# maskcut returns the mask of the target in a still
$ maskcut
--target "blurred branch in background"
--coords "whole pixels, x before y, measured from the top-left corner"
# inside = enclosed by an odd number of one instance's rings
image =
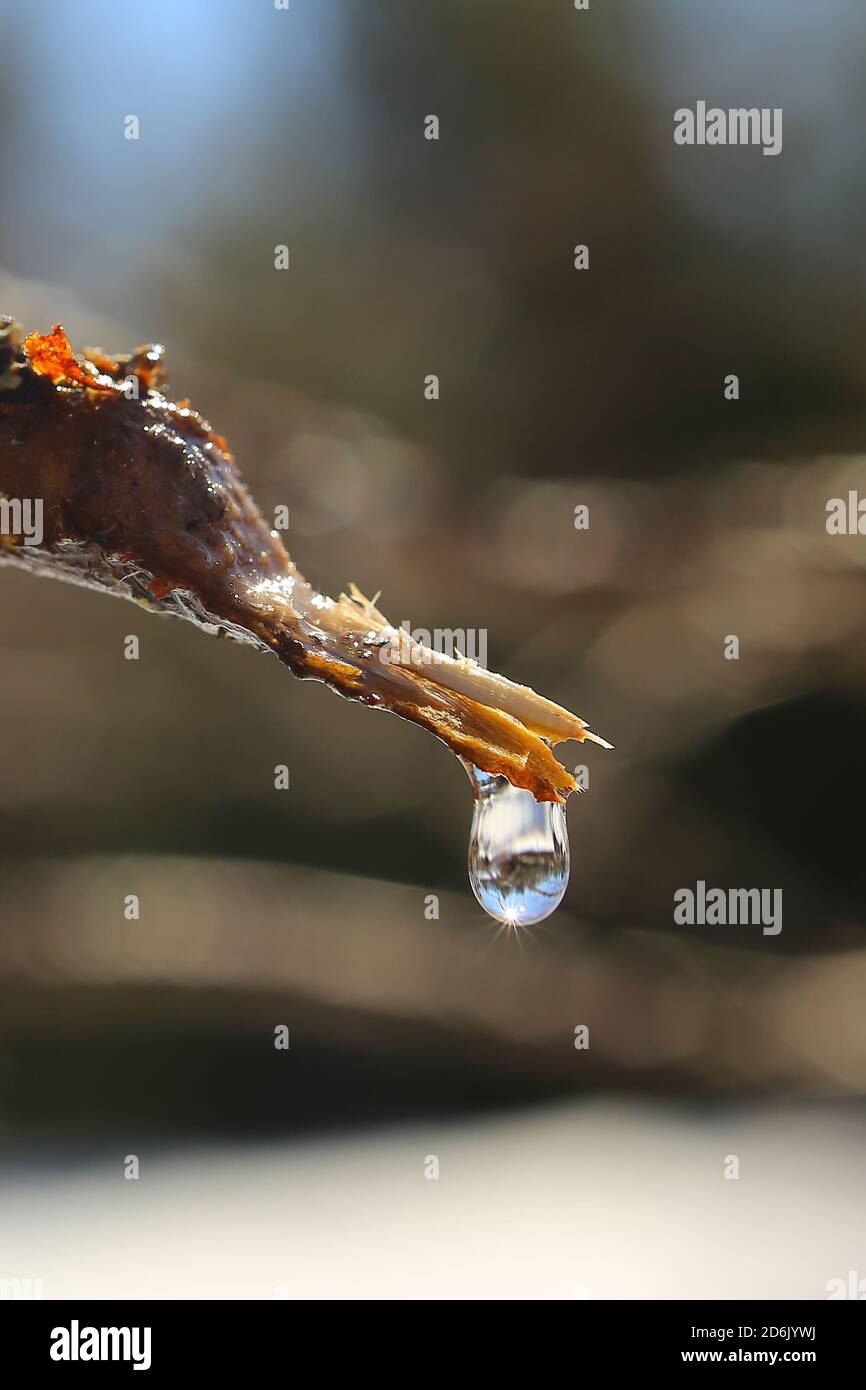
[[[462,899],[442,895],[438,923],[424,920],[424,896],[410,888],[307,870],[192,860],[131,857],[117,860],[35,861],[5,892],[6,913],[16,930],[4,932],[0,962],[4,1067],[0,1096],[9,1141],[19,1124],[91,1139],[125,1121],[139,1133],[293,1132],[308,1127],[460,1110],[623,1086],[653,1094],[841,1098],[866,1088],[866,1057],[858,1008],[866,980],[866,949],[779,963],[770,953],[718,948],[633,929],[605,937],[566,920],[539,940],[491,940]],[[273,1049],[274,1028],[289,1026],[294,1054],[289,1067]],[[124,920],[123,903],[133,887],[141,905],[141,920]],[[579,1027],[588,1029],[588,1048],[574,1041]]]

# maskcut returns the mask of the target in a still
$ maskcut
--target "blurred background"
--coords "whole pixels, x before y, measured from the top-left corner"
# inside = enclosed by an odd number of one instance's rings
[[[866,771],[866,540],[826,535],[826,501],[866,487],[866,191],[866,20],[858,0],[593,0],[587,13],[562,0],[294,0],[286,13],[267,0],[13,5],[0,2],[0,310],[41,331],[61,319],[76,346],[166,343],[171,382],[228,437],[263,513],[290,507],[289,549],[305,575],[328,593],[354,580],[398,624],[487,630],[489,665],[573,708],[617,748],[564,747],[564,762],[589,766],[589,791],[569,806],[573,877],[563,909],[531,933],[501,933],[477,908],[465,878],[470,788],[459,764],[422,731],[292,680],[277,662],[79,589],[0,572],[0,874],[0,1278],[43,1278],[48,1295],[270,1297],[825,1297],[827,1280],[866,1270],[862,1169],[866,1151],[866,873],[857,790]],[[784,109],[784,149],[675,147],[672,112],[697,102]],[[783,889],[784,928],[674,926],[673,893],[701,879],[710,886]],[[274,765],[290,767],[291,790],[274,790]],[[123,660],[124,636],[140,638],[140,661]],[[573,269],[575,244],[589,245],[590,270]],[[440,117],[439,141],[422,138],[427,114]],[[740,400],[723,398],[726,374],[739,375]],[[424,399],[427,374],[440,375],[440,400]],[[279,244],[290,247],[290,271],[273,269]]]

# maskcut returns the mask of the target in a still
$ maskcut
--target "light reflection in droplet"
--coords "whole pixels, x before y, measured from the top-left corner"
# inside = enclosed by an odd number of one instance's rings
[[[544,920],[559,906],[569,880],[570,858],[564,805],[536,801],[531,792],[514,787],[503,777],[493,776],[465,762],[473,786],[474,804],[469,849],[469,878],[475,897],[487,913],[496,920],[513,927],[527,926]]]

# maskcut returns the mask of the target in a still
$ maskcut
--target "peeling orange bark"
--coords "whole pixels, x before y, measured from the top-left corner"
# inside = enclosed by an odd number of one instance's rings
[[[57,323],[48,334],[30,333],[23,342],[23,350],[27,357],[31,368],[38,375],[47,377],[53,384],[72,383],[98,390],[111,390],[112,384],[99,381],[98,375],[87,371],[80,365],[71,347],[62,325]]]

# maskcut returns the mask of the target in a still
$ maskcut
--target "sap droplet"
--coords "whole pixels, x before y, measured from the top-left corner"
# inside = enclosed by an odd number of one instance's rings
[[[469,879],[477,901],[490,916],[503,923],[515,926],[537,924],[558,908],[567,887],[571,867],[564,805],[537,801],[529,791],[513,787],[506,778],[486,773],[465,762],[475,797],[469,847]]]

